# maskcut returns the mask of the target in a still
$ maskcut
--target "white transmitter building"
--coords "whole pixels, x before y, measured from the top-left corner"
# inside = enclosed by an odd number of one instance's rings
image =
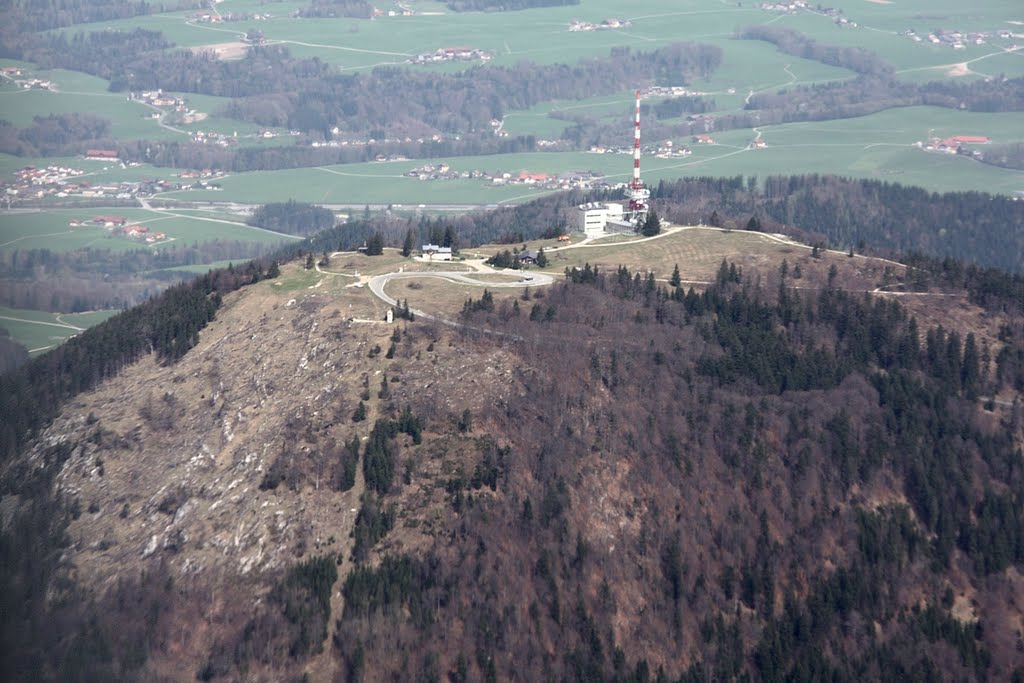
[[[576,230],[583,232],[589,237],[596,237],[615,232],[634,232],[635,224],[627,218],[623,205],[619,203],[603,202],[593,202],[579,205],[576,212]]]
[[[576,228],[591,238],[611,233],[634,232],[642,228],[648,213],[648,201],[651,193],[644,185],[640,178],[640,133],[641,129],[640,114],[640,92],[637,90],[634,123],[633,181],[626,187],[625,196],[629,201],[628,210],[624,210],[623,204],[606,202],[581,204],[577,208]]]

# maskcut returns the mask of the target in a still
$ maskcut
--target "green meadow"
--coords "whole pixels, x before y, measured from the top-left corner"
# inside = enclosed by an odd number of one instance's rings
[[[215,218],[181,213],[117,207],[113,208],[61,209],[33,211],[19,211],[0,214],[0,250],[27,249],[50,249],[56,251],[67,251],[85,248],[105,249],[119,251],[147,248],[154,249],[168,249],[214,240],[257,242],[271,244],[284,242],[295,238],[245,225],[237,216]],[[69,227],[70,220],[87,220],[100,215],[115,215],[127,218],[129,225],[144,225],[152,232],[166,233],[167,241],[155,244],[148,244],[120,236],[102,226]]]
[[[64,342],[68,338],[79,334],[82,330],[100,323],[120,312],[115,310],[98,311],[74,314],[56,314],[30,310],[14,309],[0,306],[0,328],[6,329],[12,338],[26,347],[32,355],[37,355]]]
[[[267,3],[262,0],[224,0],[216,11],[270,15],[269,19],[203,24],[191,21],[192,12],[172,12],[114,22],[101,22],[64,29],[69,32],[142,27],[163,32],[180,46],[191,47],[235,41],[250,28],[260,28],[270,41],[286,43],[294,54],[318,58],[346,70],[403,62],[407,55],[465,43],[494,52],[493,65],[513,65],[521,61],[564,62],[608,54],[613,47],[650,50],[678,40],[707,42],[723,48],[723,64],[708,79],[689,84],[714,100],[720,113],[741,110],[749,94],[854,77],[851,71],[782,53],[770,43],[734,39],[741,27],[762,23],[803,31],[824,44],[865,47],[893,64],[902,78],[915,82],[944,78],[954,65],[966,62],[967,78],[1024,73],[1024,51],[1008,52],[1009,42],[1000,38],[959,50],[913,41],[900,33],[911,28],[924,37],[930,30],[1019,30],[1012,22],[1021,19],[1018,0],[982,0],[967,5],[957,0],[902,0],[890,3],[844,0],[829,3],[858,27],[842,27],[819,11],[778,14],[747,3],[712,0],[638,0],[625,5],[617,0],[582,0],[579,5],[510,12],[452,13],[443,3],[411,1],[416,17],[305,19],[290,16],[307,0]],[[719,175],[827,172],[919,184],[933,190],[970,189],[1010,192],[1021,191],[1021,173],[984,166],[967,159],[928,154],[911,146],[931,135],[976,134],[1001,142],[1024,140],[1020,114],[976,114],[929,108],[907,108],[841,121],[762,127],[768,149],[746,149],[756,132],[742,129],[716,135],[720,145],[692,147],[693,155],[679,160],[644,159],[644,176],[649,182],[691,174]],[[167,200],[263,202],[293,198],[312,202],[356,204],[484,204],[526,200],[540,193],[527,185],[495,186],[478,180],[420,181],[402,176],[424,160],[235,174],[220,181],[224,191],[180,191],[160,196]],[[118,138],[172,139],[183,136],[143,117],[149,110],[107,90],[106,81],[73,72],[53,72],[61,93],[24,93],[0,89],[5,118],[21,126],[38,114],[85,110],[110,118]],[[632,100],[632,89],[578,101],[545,102],[527,110],[508,112],[504,124],[509,133],[555,139],[571,124],[548,115],[553,111],[585,115],[608,124],[623,123],[623,141],[629,142],[628,115]],[[492,172],[596,170],[617,181],[629,178],[629,160],[612,155],[546,153],[448,159],[454,169]],[[215,116],[230,102],[224,98],[185,94],[191,107],[212,115],[206,120],[178,128],[241,135],[244,145],[291,145],[290,137],[255,140],[256,126]],[[68,165],[85,169],[91,182],[174,177],[176,170],[69,159]],[[598,22],[611,17],[630,20],[632,26],[619,30],[569,32],[570,20]],[[24,165],[50,163],[0,155],[0,173],[7,174]],[[179,226],[190,237],[211,225],[195,227],[194,219]],[[458,70],[469,65],[449,64],[425,69]],[[162,225],[180,228],[169,216],[162,216]],[[102,238],[81,236],[75,243]]]
[[[161,269],[155,272],[178,273],[192,275],[201,275],[215,269],[226,268],[230,265],[241,263],[237,260],[225,260],[202,264],[198,264]]]
[[[968,158],[929,153],[913,146],[931,136],[983,135],[998,143],[1024,140],[1017,113],[984,114],[929,107],[894,109],[855,119],[764,126],[760,130],[769,147],[762,149],[747,149],[755,134],[748,130],[736,130],[715,134],[716,145],[694,145],[687,139],[675,140],[677,146],[687,145],[694,154],[677,159],[643,158],[643,176],[648,183],[682,176],[705,175],[723,176],[804,173],[831,173],[919,185],[935,191],[965,189],[1005,193],[1024,190],[1024,174],[981,164]],[[242,202],[284,201],[290,198],[318,203],[359,204],[482,204],[524,201],[543,193],[526,185],[496,186],[485,180],[448,180],[422,181],[402,175],[425,162],[412,160],[399,162],[351,164],[321,168],[245,173],[223,178],[221,195]],[[624,154],[558,153],[540,153],[457,157],[444,160],[456,171],[481,170],[493,175],[526,171],[552,174],[576,170],[595,170],[614,182],[625,182],[633,172],[630,156]],[[208,200],[208,191],[183,191],[162,195],[166,199]]]
[[[628,45],[635,49],[651,49],[679,39],[716,43],[728,51],[735,48],[734,31],[745,25],[770,23],[803,31],[826,43],[863,47],[876,52],[900,69],[918,68],[978,58],[999,49],[1000,41],[959,51],[912,41],[899,33],[911,28],[923,35],[935,28],[988,31],[1011,27],[1007,22],[1021,19],[1019,3],[1014,0],[991,0],[968,4],[946,0],[903,0],[886,4],[853,0],[828,3],[858,27],[838,27],[831,17],[810,10],[788,15],[761,10],[752,3],[733,3],[710,0],[685,0],[669,4],[659,0],[637,0],[626,6],[617,0],[584,0],[578,5],[511,12],[453,13],[440,3],[408,3],[421,14],[409,17],[311,19],[293,18],[290,12],[308,4],[303,2],[266,3],[230,0],[217,5],[221,15],[230,12],[271,14],[272,19],[205,24],[189,21],[190,12],[176,12],[75,27],[70,31],[143,28],[161,31],[182,48],[238,41],[249,28],[260,28],[271,42],[288,44],[296,55],[315,57],[348,70],[404,61],[408,56],[446,46],[468,44],[492,51],[495,64],[513,64],[524,59],[544,63],[564,62],[607,54],[610,47]],[[597,23],[609,17],[631,20],[632,26],[618,30],[568,32],[568,23],[575,19]],[[778,59],[741,60],[747,69],[770,71]],[[1006,74],[1024,74],[1024,59],[1002,63]],[[740,73],[741,86],[749,87],[756,84]],[[817,75],[800,75],[797,80],[817,80]],[[714,79],[723,82],[729,78],[723,73]]]

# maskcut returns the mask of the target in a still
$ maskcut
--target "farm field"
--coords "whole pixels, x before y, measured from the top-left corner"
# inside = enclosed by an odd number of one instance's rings
[[[236,217],[219,219],[168,212],[126,208],[100,208],[83,209],[59,209],[35,211],[21,211],[0,214],[0,250],[50,249],[56,251],[66,251],[85,248],[97,248],[121,251],[145,248],[156,249],[174,248],[212,240],[261,242],[271,244],[296,238],[245,225]],[[116,235],[101,226],[69,227],[68,222],[73,219],[86,220],[99,215],[117,215],[128,219],[128,225],[145,225],[152,230],[166,233],[168,240],[157,244],[148,244]]]
[[[782,53],[772,43],[734,39],[737,28],[763,23],[803,31],[821,43],[868,48],[893,64],[899,76],[915,82],[945,77],[954,66],[971,79],[993,73],[1024,74],[1024,50],[1008,52],[1009,41],[1000,39],[958,50],[911,40],[900,32],[912,28],[922,35],[937,28],[992,31],[1014,26],[1020,6],[1012,0],[987,0],[969,7],[951,0],[880,3],[846,0],[835,5],[857,28],[839,27],[834,19],[816,10],[784,15],[747,5],[697,0],[667,4],[662,0],[638,0],[624,16],[622,4],[611,0],[584,0],[580,5],[510,12],[452,13],[442,2],[410,2],[419,15],[407,17],[304,19],[290,16],[307,2],[264,3],[257,0],[225,0],[216,11],[269,14],[272,18],[207,24],[190,19],[192,12],[171,12],[119,21],[84,24],[63,31],[127,30],[136,27],[159,30],[183,47],[232,42],[252,27],[264,31],[269,42],[284,42],[295,55],[315,57],[349,70],[404,61],[408,55],[466,42],[494,53],[493,65],[513,65],[524,59],[565,62],[607,54],[616,45],[636,50],[653,49],[679,39],[708,42],[723,48],[723,64],[709,79],[690,84],[716,102],[718,113],[741,110],[749,94],[854,77],[851,71]],[[920,184],[932,190],[975,189],[1009,193],[1021,190],[1021,174],[968,161],[919,154],[907,147],[928,135],[979,134],[1001,143],[1024,139],[1018,114],[979,114],[915,107],[848,120],[761,128],[769,149],[745,150],[756,131],[730,131],[716,136],[722,145],[697,149],[686,159],[644,159],[644,174],[648,182],[690,174],[718,175],[826,172]],[[521,201],[537,196],[538,191],[524,186],[497,187],[475,181],[420,182],[401,176],[424,161],[417,160],[237,174],[222,180],[222,193],[188,190],[161,195],[171,200],[262,202],[293,198],[313,202],[361,204],[484,204]],[[61,93],[0,91],[7,119],[24,126],[37,114],[87,110],[110,119],[118,139],[185,139],[185,132],[204,130],[243,137],[242,145],[289,145],[291,137],[260,140],[250,137],[260,127],[214,115],[231,101],[227,98],[184,94],[193,108],[211,115],[206,120],[169,130],[143,115],[152,110],[107,90],[107,81],[82,74],[54,71]],[[559,137],[570,123],[548,117],[550,111],[584,114],[607,124],[623,123],[623,140],[628,143],[632,90],[578,101],[545,102],[527,110],[507,112],[503,126],[512,134],[551,138]],[[626,179],[629,167],[621,158],[570,153],[448,159],[451,167],[463,170],[558,172],[579,169],[597,169],[613,180]],[[90,182],[172,177],[176,170],[75,160],[68,164],[88,170]],[[570,20],[599,22],[611,16],[629,20],[631,25],[620,30],[568,31]],[[28,163],[50,163],[0,155],[0,173],[7,174]],[[470,67],[464,62],[412,68],[451,70]]]
[[[1024,140],[1017,113],[983,114],[928,107],[915,107],[889,110],[856,119],[765,126],[759,130],[769,146],[763,149],[747,149],[755,134],[748,130],[736,130],[715,134],[716,145],[697,145],[678,139],[677,144],[691,146],[692,156],[673,159],[643,158],[643,175],[648,184],[688,175],[764,175],[799,173],[831,173],[918,185],[935,191],[972,190],[1008,193],[1024,190],[1024,173],[988,166],[964,157],[928,153],[912,146],[930,136],[984,135],[996,143]],[[237,174],[224,178],[217,199],[249,202],[297,200],[321,203],[362,204],[483,204],[525,201],[543,192],[524,185],[495,186],[484,180],[448,180],[422,181],[402,175],[424,163],[422,159]],[[457,171],[483,170],[491,174],[529,172],[554,174],[575,170],[593,170],[603,173],[612,182],[627,181],[633,169],[628,155],[577,153],[540,153],[455,157],[443,160]],[[161,198],[189,200],[209,199],[209,191],[168,192]]]
[[[68,338],[117,314],[120,311],[112,310],[73,314],[55,314],[36,311],[0,307],[0,326],[6,329],[13,339],[25,346],[32,355],[37,355],[64,342]]]
[[[938,3],[917,1],[882,4],[849,0],[831,3],[858,28],[838,28],[829,16],[809,11],[788,15],[764,11],[751,4],[747,5],[695,0],[673,4],[667,12],[665,2],[642,0],[631,3],[625,15],[622,4],[613,0],[586,0],[577,6],[555,7],[504,13],[453,13],[440,3],[408,3],[421,15],[363,20],[351,18],[307,19],[290,17],[292,11],[308,4],[303,2],[264,4],[240,1],[219,3],[218,12],[271,13],[271,20],[214,24],[189,23],[187,11],[78,26],[70,31],[143,28],[162,31],[182,48],[237,41],[251,25],[260,27],[269,41],[287,44],[297,56],[314,56],[348,70],[390,63],[402,63],[407,56],[465,42],[465,36],[474,36],[474,46],[493,52],[495,64],[513,64],[525,58],[547,64],[606,54],[612,45],[631,45],[638,49],[650,49],[674,40],[697,40],[727,46],[737,27],[767,22],[807,32],[824,42],[864,47],[878,53],[901,70],[978,57],[993,50],[992,45],[968,47],[954,56],[952,49],[913,42],[897,33],[911,28],[923,34],[938,26],[963,30],[993,30],[1007,27],[1007,22],[1019,18],[1019,5],[1012,0],[993,0],[969,6],[944,0]],[[599,22],[610,16],[631,20],[632,26],[616,31],[568,32],[568,23],[573,20]],[[1023,59],[1012,73],[1024,73]],[[763,62],[748,62],[756,71]]]
[[[230,103],[230,98],[187,93],[166,93],[170,96],[181,96],[190,108],[207,116],[191,124],[173,123],[173,117],[168,115],[168,125],[162,126],[152,116],[156,110],[139,101],[130,100],[127,93],[109,91],[109,81],[88,74],[60,69],[38,70],[27,64],[4,60],[3,65],[17,66],[27,70],[25,75],[53,82],[53,90],[25,90],[13,88],[5,78],[6,89],[0,90],[0,102],[3,106],[3,118],[18,127],[28,127],[36,116],[82,113],[107,119],[111,122],[111,136],[117,139],[186,140],[188,135],[196,131],[215,132],[229,135],[236,133],[242,137],[241,146],[263,146],[267,144],[281,144],[280,139],[275,142],[254,138],[257,131],[272,130],[282,134],[288,131],[218,116],[217,112]]]

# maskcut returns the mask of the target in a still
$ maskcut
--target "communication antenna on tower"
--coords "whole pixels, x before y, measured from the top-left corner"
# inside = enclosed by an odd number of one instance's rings
[[[633,178],[626,192],[629,203],[630,220],[637,229],[641,228],[647,217],[650,193],[641,180],[640,175],[640,139],[641,133],[640,110],[640,93],[638,89],[635,93],[636,98],[634,132],[634,161]]]

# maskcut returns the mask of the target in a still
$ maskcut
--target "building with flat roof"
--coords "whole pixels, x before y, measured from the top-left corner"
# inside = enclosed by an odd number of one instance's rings
[[[592,202],[577,206],[576,229],[584,233],[589,237],[601,236],[606,233],[606,224],[610,221],[622,222],[623,218],[623,205],[618,203],[602,202]]]

